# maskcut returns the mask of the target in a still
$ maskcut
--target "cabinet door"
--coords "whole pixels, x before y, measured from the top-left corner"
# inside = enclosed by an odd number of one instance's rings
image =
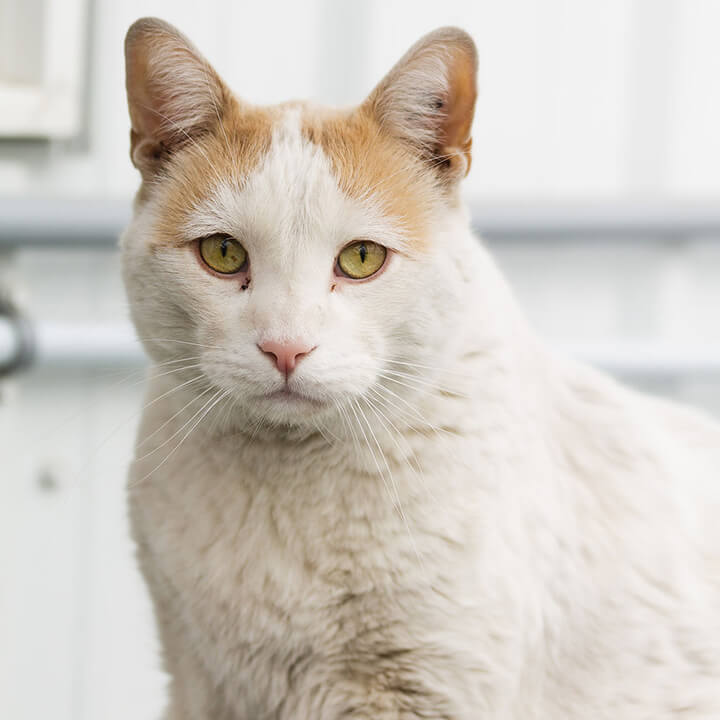
[[[85,393],[81,385],[70,388],[31,373],[12,384],[3,383],[0,401],[0,717],[18,720],[34,720],[45,717],[71,720],[77,717],[78,689],[78,671],[81,661],[79,638],[84,634],[87,608],[87,549],[91,503],[87,473],[75,462],[83,453],[83,437],[71,425],[62,423],[72,392],[76,399]]]
[[[138,572],[128,531],[125,501],[125,477],[142,400],[142,384],[133,379],[118,385],[116,379],[100,379],[101,372],[64,369],[56,371],[33,371],[3,385],[0,403],[0,717],[16,720],[88,720],[153,719],[160,716],[164,692],[150,604]]]

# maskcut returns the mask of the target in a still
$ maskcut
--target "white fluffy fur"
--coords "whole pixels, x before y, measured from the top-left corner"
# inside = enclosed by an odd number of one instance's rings
[[[339,190],[322,150],[302,140],[294,111],[288,111],[267,156],[241,189],[221,181],[194,214],[187,239],[220,229],[241,238],[252,259],[252,291],[240,293],[235,284],[206,275],[188,247],[147,249],[163,200],[161,190],[142,206],[124,238],[125,277],[136,323],[156,362],[194,355],[199,367],[172,375],[160,364],[153,372],[136,457],[130,476],[131,516],[141,564],[154,599],[171,685],[167,720],[561,720],[707,720],[720,717],[720,536],[718,527],[720,429],[700,414],[641,396],[590,369],[551,354],[528,330],[493,262],[471,234],[464,211],[450,208],[435,217],[430,250],[412,256],[396,253],[379,279],[329,292],[333,258],[350,239],[370,233],[375,241],[396,247],[399,229],[375,207],[350,200]],[[255,345],[267,336],[308,337],[318,348],[299,363],[290,385],[323,405],[266,398],[283,380]]]

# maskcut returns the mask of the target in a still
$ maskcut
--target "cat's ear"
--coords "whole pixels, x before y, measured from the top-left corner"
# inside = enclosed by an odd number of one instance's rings
[[[471,161],[471,128],[476,97],[477,53],[473,39],[460,28],[446,27],[433,31],[419,40],[399,61],[373,91],[363,106],[373,113],[383,128],[413,148],[445,179],[453,181],[464,177],[469,170]]]
[[[172,26],[157,18],[144,18],[135,22],[129,29],[125,40],[126,84],[131,126],[131,159],[145,177],[152,177],[171,153],[184,143],[193,141],[219,123],[230,97],[230,93],[215,71],[186,38]]]

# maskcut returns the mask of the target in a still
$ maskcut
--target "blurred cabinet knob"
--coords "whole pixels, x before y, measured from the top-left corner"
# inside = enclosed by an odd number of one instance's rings
[[[55,474],[49,468],[43,468],[38,473],[36,477],[36,483],[39,490],[46,493],[54,492],[59,489],[59,483]]]
[[[0,378],[6,377],[30,365],[34,356],[34,343],[31,325],[20,313],[9,298],[0,295]]]

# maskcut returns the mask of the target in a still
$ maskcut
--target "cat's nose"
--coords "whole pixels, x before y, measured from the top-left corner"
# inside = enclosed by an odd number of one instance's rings
[[[289,376],[294,369],[299,360],[313,351],[315,347],[301,341],[280,342],[272,340],[268,340],[258,344],[260,350],[271,358],[280,372],[285,376]]]

